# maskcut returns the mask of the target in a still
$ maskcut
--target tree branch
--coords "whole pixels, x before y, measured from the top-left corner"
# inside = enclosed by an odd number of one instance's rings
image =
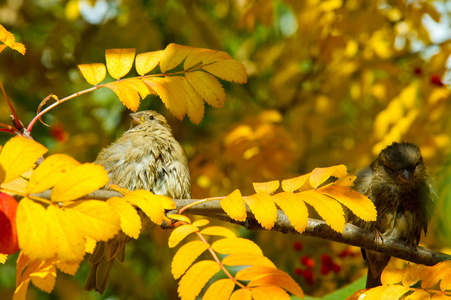
[[[327,225],[325,221],[309,218],[308,224],[302,235],[310,236],[364,248],[392,256],[416,263],[430,266],[442,261],[451,260],[451,256],[440,252],[418,246],[414,251],[405,246],[405,241],[385,239],[384,243],[376,243],[373,233],[348,223],[345,226],[343,234],[337,232],[333,230]],[[185,211],[190,214],[200,215],[236,224],[243,226],[249,230],[266,230],[257,221],[251,211],[247,207],[247,219],[243,222],[239,222],[232,219],[224,212],[219,203],[219,199],[199,204],[189,208]],[[284,233],[300,234],[293,227],[285,214],[280,210],[278,210],[277,220],[271,231],[278,231]],[[116,191],[98,190],[82,198],[85,199],[106,200],[114,196],[123,196]],[[178,209],[200,200],[192,199],[174,199]],[[42,198],[49,199],[51,191],[46,191],[41,193],[32,195]],[[169,211],[169,214],[177,211]]]

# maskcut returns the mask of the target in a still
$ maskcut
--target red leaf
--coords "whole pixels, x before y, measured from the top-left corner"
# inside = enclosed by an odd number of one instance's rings
[[[0,253],[7,254],[13,254],[19,250],[17,237],[16,220],[16,212],[18,203],[14,198],[9,195],[4,193],[0,193]]]

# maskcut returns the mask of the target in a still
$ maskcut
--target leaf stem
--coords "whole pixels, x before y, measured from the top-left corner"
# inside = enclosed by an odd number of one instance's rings
[[[225,196],[220,196],[222,197],[215,197],[202,199],[198,201],[191,203],[183,207],[178,211],[180,215],[181,214],[185,211],[185,210],[190,208],[196,205],[197,205],[208,202],[217,200],[221,200],[225,198]]]

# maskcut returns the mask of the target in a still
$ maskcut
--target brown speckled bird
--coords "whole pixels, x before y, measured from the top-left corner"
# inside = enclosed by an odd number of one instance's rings
[[[191,181],[185,153],[183,149],[173,136],[169,125],[163,116],[153,111],[143,111],[130,114],[133,126],[111,145],[100,152],[95,162],[103,166],[108,172],[110,179],[110,184],[116,184],[124,188],[131,190],[143,189],[175,199],[191,199]],[[120,231],[115,237],[106,242],[99,242],[89,260],[92,266],[84,288],[88,291],[93,289],[102,294],[106,287],[111,269],[115,260],[124,261],[125,243],[131,239]],[[143,225],[143,230],[149,226],[150,220],[139,210]]]
[[[377,222],[365,222],[351,214],[350,221],[361,228],[375,232],[376,238],[405,240],[407,246],[414,250],[420,241],[421,231],[427,232],[428,223],[431,218],[434,207],[435,193],[425,167],[420,150],[417,146],[411,143],[395,143],[383,149],[371,165],[359,172],[354,183],[354,189],[370,198],[376,206],[377,212]],[[367,289],[381,284],[381,274],[391,257],[374,251],[361,249],[368,264]]]

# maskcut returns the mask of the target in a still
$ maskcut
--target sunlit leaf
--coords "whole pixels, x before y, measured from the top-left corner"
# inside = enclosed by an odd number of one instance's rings
[[[176,246],[186,237],[190,234],[194,232],[198,232],[199,231],[198,227],[191,225],[183,225],[174,229],[169,237],[168,244],[170,248],[172,248]]]
[[[308,223],[308,211],[306,206],[304,202],[299,199],[296,195],[292,193],[282,192],[272,196],[275,202],[282,210],[287,216],[290,222],[298,233],[302,233],[304,231]]]
[[[191,224],[191,220],[187,217],[185,215],[175,214],[171,214],[167,216],[170,217],[168,218],[175,220],[186,222],[186,223]]]
[[[282,183],[282,189],[286,192],[293,192],[299,190],[307,181],[310,178],[311,174],[312,173],[310,173],[301,176],[289,179],[283,180]]]
[[[359,298],[360,299],[398,299],[403,295],[409,291],[409,287],[404,286],[400,285],[389,285],[385,286],[379,286],[368,290],[363,293]],[[365,298],[362,296],[365,295]]]
[[[174,68],[180,64],[195,48],[171,43],[166,48],[163,53],[160,63],[160,69],[162,73],[167,73],[165,72]]]
[[[37,160],[48,151],[47,148],[36,142],[21,136],[15,136],[8,141],[4,146],[0,154],[0,164],[5,172],[5,177],[3,182],[5,183],[9,182],[34,166]]]
[[[38,193],[46,190],[54,186],[64,175],[75,167],[81,164],[73,158],[67,155],[61,154],[53,154],[45,159],[32,174],[30,178],[29,182],[27,186],[27,193]]]
[[[171,271],[173,275],[174,279],[180,278],[191,265],[204,251],[208,249],[210,245],[202,241],[191,241],[180,248],[174,256],[172,262],[171,267]]]
[[[129,78],[131,79],[125,79],[120,82],[123,84],[124,84],[133,89],[138,93],[141,99],[144,99],[147,95],[152,94],[156,94],[153,90],[149,90],[147,86],[145,85],[141,79],[133,78]]]
[[[224,107],[225,99],[225,93],[224,89],[219,81],[213,76],[208,73],[200,71],[196,71],[194,72],[189,72],[185,74],[185,78],[206,102],[213,107],[218,108]]]
[[[269,230],[273,227],[275,222],[277,219],[277,209],[275,204],[271,196],[266,193],[262,192],[244,198],[244,200],[249,207],[251,211],[254,215],[259,224],[261,224],[263,228]]]
[[[159,64],[161,59],[163,55],[163,50],[159,50],[161,51],[157,51],[142,53],[137,55],[136,58],[135,64],[137,73],[140,75],[144,75],[150,72]]]
[[[228,300],[235,287],[235,284],[232,280],[227,278],[228,279],[221,279],[214,282],[209,286],[202,299],[205,300]]]
[[[260,286],[250,289],[253,299],[264,299],[268,297],[269,294],[273,299],[287,300],[291,299],[288,293],[287,293],[281,288],[277,286],[273,285],[269,285],[265,286]]]
[[[263,253],[259,246],[253,242],[249,240],[241,238],[225,238],[215,241],[211,246],[213,250],[219,253],[224,254],[246,253],[250,253],[263,256]]]
[[[201,220],[197,220],[192,223],[192,225],[198,227],[202,227],[209,224],[210,221],[206,219],[199,219]]]
[[[310,183],[314,188],[318,188],[318,187],[332,176],[339,178],[343,176],[347,175],[347,170],[346,166],[342,165],[336,165],[338,166],[334,166],[325,168],[315,168],[312,172],[310,178]]]
[[[200,48],[197,48],[192,50],[186,58],[184,65],[184,70],[188,70],[193,67],[200,63],[201,61],[205,60],[219,52],[218,51],[209,49]]]
[[[256,193],[261,193],[259,192],[270,194],[274,193],[279,187],[280,186],[280,182],[277,180],[273,180],[275,181],[263,182],[259,183],[255,182],[253,182],[253,186]]]
[[[273,262],[266,257],[261,255],[257,255],[252,253],[237,253],[226,256],[222,261],[223,265],[234,266],[265,266],[269,267],[276,268],[276,267]]]
[[[191,84],[187,81],[185,77],[174,76],[170,78],[172,78],[179,86],[184,92],[185,100],[187,104],[187,114],[191,121],[196,124],[199,124],[203,117],[204,113],[204,103],[201,97]]]
[[[158,195],[156,195],[148,191],[144,190],[136,190],[125,195],[124,199],[137,206],[149,217],[151,221],[158,225],[162,224],[164,216],[164,210],[163,205],[160,199],[164,199]]]
[[[141,219],[137,212],[135,208],[122,198],[118,197],[113,197],[109,199],[108,198],[107,203],[114,207],[119,216],[121,229],[125,234],[133,238],[137,239],[139,236],[142,227],[141,223]]]
[[[198,296],[202,289],[205,285],[214,275],[220,271],[219,265],[214,261],[203,260],[191,266],[179,282],[178,293],[181,298],[185,300],[194,300]]]
[[[70,275],[74,276],[79,268],[80,264],[80,262],[73,262],[59,261],[56,263],[56,267],[61,271],[69,275]]]
[[[247,83],[247,73],[246,69],[243,64],[233,59],[226,60],[217,61],[207,65],[202,66],[202,70],[203,69],[216,76],[224,80],[233,82],[238,83]]]
[[[130,85],[124,84],[120,81],[115,81],[117,82],[113,82],[105,84],[104,86],[111,89],[118,97],[121,102],[128,108],[134,112],[138,109],[140,102],[140,97],[138,92],[132,87]]]
[[[16,215],[18,203],[13,197],[4,193],[0,192],[0,253],[5,254],[12,254],[19,251],[16,223]]]
[[[227,237],[232,238],[236,238],[236,234],[231,230],[225,227],[219,226],[210,226],[200,231],[201,234],[206,235],[211,235]]]
[[[5,264],[5,263],[7,259],[8,255],[4,254],[0,254],[0,262],[1,264]]]
[[[135,55],[136,49],[107,49],[105,53],[106,62],[107,68],[109,73],[113,78],[118,79],[126,75],[132,68]]]
[[[252,300],[252,295],[250,290],[248,289],[241,288],[236,290],[231,294],[230,300]]]
[[[78,65],[78,68],[82,75],[90,85],[96,85],[98,84],[104,80],[106,75],[106,68],[104,64],[102,63],[93,63],[91,64],[82,64]]]
[[[405,272],[405,270],[402,270],[395,267],[393,263],[389,262],[385,268],[384,269],[381,275],[381,281],[383,285],[394,284],[401,282]]]
[[[350,187],[354,185],[354,180],[357,178],[355,177],[357,176],[348,174],[348,175],[342,177],[337,180],[333,183],[336,186],[341,186]]]
[[[157,77],[153,77],[155,78],[143,79],[143,82],[155,91],[161,99],[165,105],[168,110],[177,118],[182,120],[187,111],[187,104],[185,99],[184,91],[179,86],[173,79],[173,77],[167,77],[163,78]]]
[[[220,204],[224,211],[233,219],[237,221],[243,221],[247,218],[246,207],[240,192],[237,188],[235,191],[234,191],[225,198],[220,201]]]
[[[108,174],[102,166],[92,163],[85,163],[87,164],[80,165],[73,168],[64,175],[53,188],[51,196],[51,200],[54,202],[60,202],[77,199],[94,191],[99,189],[107,184],[109,180]]]
[[[422,273],[423,279],[421,285],[422,288],[426,289],[430,288],[434,286],[441,280],[444,280],[441,278],[444,278],[444,274],[447,274],[451,268],[451,261],[447,261],[441,262],[434,265],[435,266],[425,268],[425,272]]]
[[[407,287],[413,285],[422,280],[425,274],[429,274],[429,270],[431,267],[423,265],[409,265],[406,269],[403,277],[402,278],[402,285]]]
[[[42,261],[40,262],[35,262],[30,265],[27,269],[24,275],[25,279],[27,274],[34,285],[43,291],[48,292],[46,293],[51,293],[54,287],[56,279],[56,269],[54,263],[51,261]]]

